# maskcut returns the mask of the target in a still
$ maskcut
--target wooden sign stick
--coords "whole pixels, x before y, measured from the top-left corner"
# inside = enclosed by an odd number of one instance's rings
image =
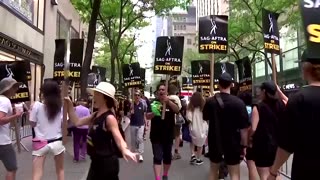
[[[11,122],[13,123],[15,130],[16,144],[17,145],[18,153],[21,153],[21,146],[20,142],[21,144],[20,133],[20,127],[17,121],[17,119],[21,118],[19,117],[15,120]]]
[[[272,66],[272,78],[275,84],[277,84],[277,67],[275,58],[275,54],[273,53],[271,54]]]
[[[64,74],[63,91],[63,98],[68,96],[69,77],[69,71],[70,53],[70,36],[71,24],[72,20],[68,20],[68,23],[69,31],[67,35],[66,42],[66,51],[64,61]],[[68,112],[68,108],[65,103],[63,107],[63,123],[62,127],[63,133],[63,145],[66,145],[67,141],[67,136],[68,132],[67,127],[68,129],[68,121],[67,116]]]
[[[214,76],[214,60],[215,62],[214,58],[214,54],[212,54],[214,53],[210,54],[210,60],[211,58],[210,67],[210,78],[211,76],[210,83],[210,95],[213,96],[214,94],[214,79],[215,81]]]

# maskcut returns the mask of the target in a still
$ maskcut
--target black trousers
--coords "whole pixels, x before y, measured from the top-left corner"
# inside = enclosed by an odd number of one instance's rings
[[[91,163],[89,171],[87,178],[87,180],[119,180],[119,175],[118,177],[119,171],[119,162],[118,157],[114,156],[110,157],[91,157]]]

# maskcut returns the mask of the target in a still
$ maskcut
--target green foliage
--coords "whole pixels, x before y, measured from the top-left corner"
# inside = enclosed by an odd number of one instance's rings
[[[229,37],[230,55],[232,60],[237,60],[254,53],[254,56],[251,57],[253,62],[256,54],[257,53],[264,54],[263,49],[262,19],[262,8],[264,8],[274,12],[280,13],[280,16],[278,20],[278,24],[279,30],[283,27],[289,27],[294,29],[298,28],[299,24],[300,14],[297,5],[299,0],[230,0],[229,21]],[[289,32],[284,35],[289,36],[291,32]]]

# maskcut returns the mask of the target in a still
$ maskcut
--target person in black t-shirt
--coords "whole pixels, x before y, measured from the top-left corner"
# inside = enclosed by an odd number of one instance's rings
[[[229,93],[232,85],[233,79],[229,73],[223,73],[219,79],[219,86],[220,92],[213,97],[208,98],[203,110],[203,119],[209,121],[209,132],[208,136],[209,156],[211,163],[210,176],[209,180],[218,180],[218,172],[220,167],[220,163],[224,160],[227,165],[230,174],[231,180],[240,179],[240,165],[241,155],[245,154],[245,147],[247,147],[248,132],[247,130],[249,126],[248,119],[248,115],[245,104],[237,97]],[[218,102],[219,96],[223,103],[223,108]]]
[[[278,147],[276,157],[273,166],[272,166],[268,180],[274,180],[281,166],[287,161],[291,154],[294,154],[293,158],[291,176],[291,180],[297,180],[318,179],[319,166],[320,162],[320,130],[319,132],[320,123],[320,57],[314,58],[309,57],[307,53],[304,52],[301,59],[302,63],[302,73],[304,78],[308,83],[309,85],[302,88],[295,94],[290,97],[286,106],[284,116],[280,121],[279,128]]]
[[[250,141],[252,141],[253,160],[254,160],[261,180],[266,180],[269,174],[270,168],[273,164],[275,158],[277,146],[277,136],[278,124],[279,120],[283,114],[284,109],[285,105],[282,100],[278,97],[277,91],[277,87],[275,83],[271,81],[269,81],[262,83],[260,88],[261,90],[260,97],[261,101],[255,105],[252,110],[252,123],[250,135]]]
[[[168,180],[168,172],[170,168],[171,164],[172,156],[171,152],[173,143],[174,135],[175,118],[175,114],[179,112],[179,109],[177,104],[170,100],[167,94],[165,85],[160,83],[157,87],[157,95],[155,100],[151,104],[151,108],[147,114],[147,119],[151,119],[151,124],[150,137],[152,145],[153,152],[154,158],[153,156],[154,171],[156,180],[160,180],[161,176],[162,162],[163,164],[163,175],[162,180]],[[166,104],[166,108],[165,117],[163,121],[161,117],[162,113],[162,104]]]

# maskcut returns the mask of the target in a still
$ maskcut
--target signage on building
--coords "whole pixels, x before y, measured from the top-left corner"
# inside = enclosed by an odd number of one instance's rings
[[[305,32],[306,41],[308,56],[310,58],[320,59],[320,17],[320,12],[319,7],[320,9],[320,4],[319,0],[317,1],[313,0],[301,0],[300,7],[301,5],[301,13],[303,21],[303,24]]]
[[[191,77],[182,77],[182,90],[187,90],[185,91],[193,90],[192,79]]]
[[[12,97],[10,99],[12,103],[16,103],[30,101],[30,96],[27,79],[27,70],[25,64],[27,62],[23,61],[1,61],[0,64],[0,80],[4,78],[9,77],[14,78],[17,82],[21,82],[22,84],[20,85],[18,90],[16,94]]]
[[[141,77],[140,73],[141,73],[140,65],[137,61],[137,63],[127,64],[123,64],[122,66],[123,80],[125,87],[141,87]]]
[[[233,64],[226,62],[228,63],[215,63],[214,66],[214,89],[215,91],[219,90],[218,85],[219,80],[218,80],[221,74],[225,73],[226,72],[230,74],[233,78],[234,79],[235,79],[235,75],[234,64]]]
[[[280,40],[278,26],[277,22],[279,15],[278,13],[272,12],[265,9],[262,9],[262,24],[263,28],[264,44],[264,48],[267,53],[269,53],[280,54]]]
[[[251,92],[252,90],[252,72],[251,65],[249,57],[245,57],[245,58],[238,60],[235,63],[237,64],[239,76],[239,90],[240,92],[249,91]]]
[[[154,69],[154,74],[161,74],[176,75],[180,75],[181,73],[183,56],[184,42],[184,37],[180,36],[170,37],[167,36],[157,37],[156,48],[155,58]]]
[[[192,84],[195,86],[205,86],[210,85],[211,80],[210,71],[210,61],[208,60],[200,60],[196,61],[192,61],[191,63],[192,79]]]
[[[27,47],[19,42],[11,38],[0,32],[0,47],[1,47],[9,51],[9,52],[13,52],[17,54],[23,56],[21,57],[26,57],[27,59],[34,60],[38,62],[40,61],[40,55],[36,53],[31,49]]]
[[[221,53],[225,54],[228,53],[228,16],[220,15],[209,15],[211,16],[201,17],[199,19],[199,53]]]

